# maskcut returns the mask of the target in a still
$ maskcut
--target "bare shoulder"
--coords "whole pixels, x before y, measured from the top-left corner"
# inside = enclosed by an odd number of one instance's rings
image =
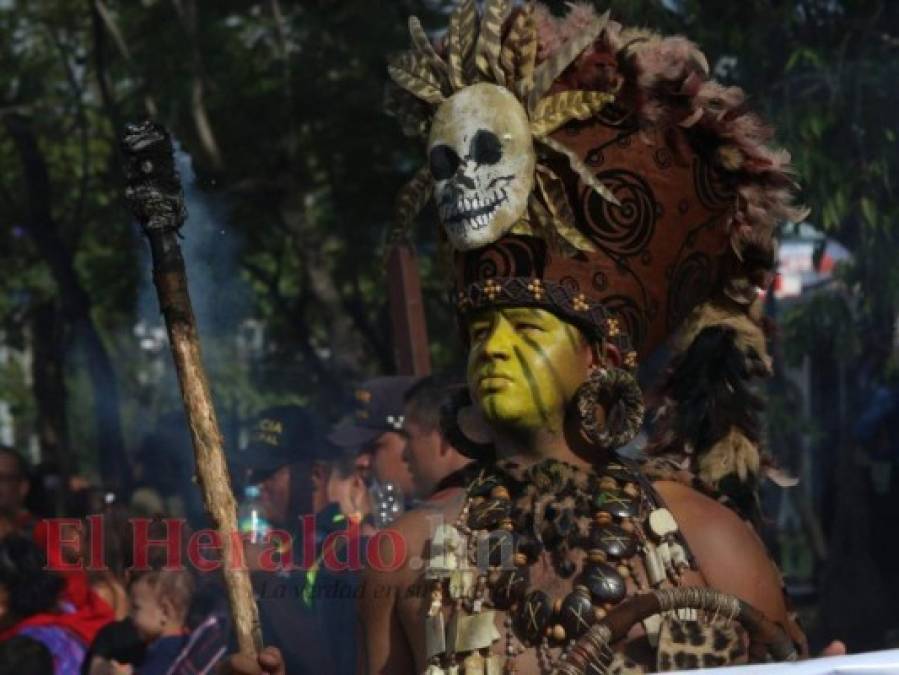
[[[374,535],[377,539],[377,559],[369,559],[363,577],[359,617],[363,637],[364,653],[360,655],[361,672],[396,675],[413,675],[425,661],[424,640],[419,638],[422,595],[410,592],[421,577],[423,564],[427,560],[429,541],[436,527],[442,522],[453,522],[462,508],[465,493],[460,490],[439,499],[430,500],[401,516],[388,527]]]
[[[381,571],[369,568],[367,572],[369,577],[376,576],[382,581],[389,581],[400,588],[415,581],[421,569],[420,562],[426,558],[429,540],[439,524],[454,522],[463,505],[465,492],[459,489],[442,493],[439,498],[428,500],[402,515],[387,528],[379,533],[378,540],[379,557],[383,560],[398,555],[402,560],[402,564],[384,566]]]
[[[709,587],[737,596],[763,612],[772,620],[785,625],[787,617],[780,575],[760,538],[752,526],[727,507],[689,487],[676,482],[659,481],[654,486],[673,514],[698,564],[701,573]]]

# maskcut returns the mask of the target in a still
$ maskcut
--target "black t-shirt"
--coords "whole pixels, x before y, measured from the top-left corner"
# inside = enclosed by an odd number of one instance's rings
[[[252,576],[265,644],[279,647],[284,658],[287,672],[291,675],[351,675],[355,674],[357,604],[361,570],[335,571],[322,564],[322,546],[329,534],[345,530],[347,524],[336,504],[330,504],[316,515],[315,550],[318,563],[312,570],[298,569],[288,572],[254,572]],[[341,545],[335,555],[340,560],[346,561],[346,552]],[[301,553],[296,550],[294,563],[302,565]],[[294,546],[302,547],[302,533],[298,533]],[[365,540],[360,542],[360,552],[364,552]]]

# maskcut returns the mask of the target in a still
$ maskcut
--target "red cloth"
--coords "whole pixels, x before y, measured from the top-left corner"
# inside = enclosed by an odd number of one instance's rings
[[[59,601],[72,605],[73,611],[63,611],[43,613],[27,618],[0,634],[0,641],[9,638],[23,628],[29,626],[59,626],[67,629],[76,635],[88,645],[92,642],[99,630],[115,619],[114,609],[94,591],[90,587],[86,572],[82,568],[71,571],[56,571],[66,581]],[[35,528],[34,537],[37,544],[45,551],[50,568],[61,559],[58,541],[48,542],[46,521],[40,521]]]

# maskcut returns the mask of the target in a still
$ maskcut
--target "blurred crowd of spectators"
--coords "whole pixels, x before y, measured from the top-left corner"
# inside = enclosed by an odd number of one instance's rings
[[[14,448],[0,447],[0,674],[180,675],[227,672],[226,655],[235,651],[221,569],[198,568],[188,551],[193,535],[209,526],[193,474],[193,456],[184,419],[173,415],[144,441],[136,457],[133,489],[117,495],[78,477],[62,482],[51,468],[33,469]],[[361,570],[352,564],[351,539],[361,546],[381,528],[421,501],[436,499],[469,462],[440,433],[441,407],[452,386],[441,378],[382,377],[363,383],[356,391],[356,406],[335,428],[323,429],[315,412],[301,406],[281,406],[261,411],[248,425],[244,447],[228,451],[235,496],[247,495],[250,520],[241,519],[245,560],[253,579],[265,644],[279,647],[290,675],[356,672],[356,600]],[[204,563],[217,558],[214,550],[204,552]],[[300,553],[299,546],[313,550],[313,560]]]

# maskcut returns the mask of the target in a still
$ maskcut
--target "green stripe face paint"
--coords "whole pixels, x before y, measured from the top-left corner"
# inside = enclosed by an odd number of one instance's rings
[[[587,378],[590,359],[589,347],[579,331],[548,311],[530,308],[504,308],[484,310],[474,315],[469,322],[470,350],[468,364],[468,384],[473,396],[489,422],[505,427],[521,430],[547,429],[561,432],[566,407],[578,388]]]

